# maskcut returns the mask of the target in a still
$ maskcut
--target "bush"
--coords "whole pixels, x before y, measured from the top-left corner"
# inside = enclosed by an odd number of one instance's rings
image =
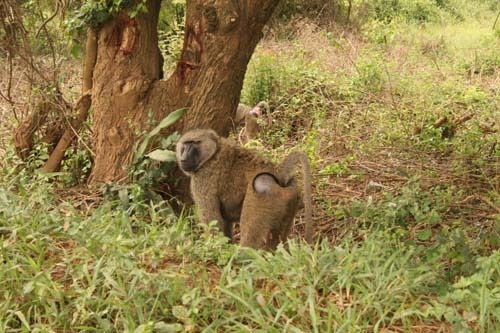
[[[329,82],[330,78],[312,64],[306,64],[303,59],[291,59],[285,62],[280,58],[273,56],[263,55],[253,59],[249,66],[242,91],[242,100],[249,105],[254,105],[261,100],[265,100],[269,102],[271,108],[273,121],[272,131],[270,139],[273,145],[280,146],[288,139],[298,137],[305,139],[304,134],[311,131],[312,127],[322,122],[330,105],[324,101],[330,96],[335,94],[334,87]]]
[[[330,0],[326,1],[322,0],[312,0],[308,1],[300,0],[282,0],[276,9],[274,15],[274,17],[285,23],[289,22],[294,16],[306,17],[316,19],[330,19],[337,20],[345,18],[347,5],[345,0]]]

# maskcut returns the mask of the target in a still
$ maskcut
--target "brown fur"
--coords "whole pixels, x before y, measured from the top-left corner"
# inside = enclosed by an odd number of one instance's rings
[[[258,192],[253,184],[249,182],[243,205],[240,224],[241,238],[241,245],[258,249],[263,248],[271,250],[276,249],[278,243],[286,241],[292,227],[294,218],[298,209],[300,198],[299,192],[295,184],[283,187],[276,183],[269,185],[269,191],[262,193]],[[254,180],[258,178],[261,175],[257,175]]]
[[[179,165],[185,174],[191,177],[191,190],[194,202],[198,207],[200,220],[205,223],[216,220],[220,229],[230,239],[232,235],[232,224],[240,219],[244,200],[250,186],[257,174],[264,173],[275,175],[281,186],[286,187],[293,179],[293,166],[281,164],[277,166],[258,155],[254,152],[237,146],[230,140],[220,137],[212,130],[197,129],[185,133],[177,143],[176,152]],[[268,221],[268,217],[259,210],[267,204],[263,202],[255,208],[249,203],[251,207],[249,214],[254,213],[261,217],[261,221]],[[305,185],[306,191],[306,207],[310,207],[310,183]],[[274,187],[272,193],[281,199],[286,193]],[[297,157],[287,158],[283,161],[287,163],[297,163]],[[285,216],[285,213],[272,213],[269,219],[273,219],[277,216]],[[285,203],[281,202],[277,205],[285,207],[289,200],[287,198]],[[295,209],[292,209],[291,218],[295,215]],[[301,155],[296,152],[288,156]],[[263,210],[272,209],[271,205]],[[253,229],[248,223],[246,227]],[[311,178],[304,177],[304,181]]]
[[[261,101],[253,108],[245,104],[239,103],[237,108],[235,118],[234,117],[235,126],[240,126],[245,125],[242,129],[239,134],[239,141],[244,144],[245,143],[252,139],[255,139],[261,130],[261,128],[258,122],[258,118],[263,116],[264,112],[267,114],[268,122],[268,126],[271,126],[271,118],[269,106],[267,102]],[[261,115],[252,114],[251,111],[255,108],[259,108],[261,112]]]

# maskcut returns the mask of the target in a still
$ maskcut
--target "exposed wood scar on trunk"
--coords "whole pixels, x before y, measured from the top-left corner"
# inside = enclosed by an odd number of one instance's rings
[[[203,31],[201,22],[198,22],[196,27],[192,25],[187,25],[186,28],[185,37],[183,47],[181,53],[180,59],[177,64],[176,74],[178,81],[184,81],[189,73],[190,71],[198,69],[201,65],[201,56],[203,52],[203,45],[202,41]]]
[[[109,143],[113,146],[119,146],[122,140],[122,138],[120,134],[118,129],[115,127],[113,127],[109,129],[108,134],[108,139]]]
[[[139,30],[137,24],[135,20],[128,20],[125,25],[123,29],[122,34],[120,49],[126,56],[131,53],[135,50],[139,37]]]
[[[112,32],[109,37],[108,43],[114,46],[125,55],[128,55],[134,52],[137,47],[137,43],[139,39],[139,31],[136,20],[129,17],[121,17],[118,21],[114,27]]]

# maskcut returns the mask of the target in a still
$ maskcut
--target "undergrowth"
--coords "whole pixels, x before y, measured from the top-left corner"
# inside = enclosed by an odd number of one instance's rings
[[[414,331],[423,326],[449,331],[479,330],[492,332],[498,327],[500,294],[498,283],[500,271],[499,251],[471,260],[468,274],[455,281],[448,278],[447,251],[432,253],[424,246],[402,242],[400,232],[378,225],[361,232],[363,241],[347,236],[334,247],[326,240],[320,241],[312,248],[298,241],[289,241],[287,249],[280,247],[274,254],[258,252],[231,245],[221,237],[214,238],[210,230],[193,223],[193,219],[185,215],[175,218],[166,203],[135,203],[143,207],[132,214],[118,202],[109,201],[90,211],[77,210],[68,202],[62,202],[52,195],[50,183],[18,179],[15,189],[3,180],[0,196],[0,233],[2,240],[0,279],[1,285],[0,325],[3,331],[130,331],[139,332],[246,331],[288,332],[311,331],[375,331],[398,328]],[[392,214],[386,207],[384,220],[395,228],[400,227],[404,215],[398,205]],[[374,210],[371,214],[379,215],[382,210]],[[404,201],[405,197],[392,199],[398,202]],[[429,215],[430,224],[437,218]],[[377,217],[366,222],[378,222]]]

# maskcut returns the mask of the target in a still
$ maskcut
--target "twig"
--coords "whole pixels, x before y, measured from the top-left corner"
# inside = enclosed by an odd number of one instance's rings
[[[497,16],[493,25],[492,30],[495,30],[496,24],[499,19],[500,15],[500,10]]]
[[[386,62],[384,62],[384,67],[388,80],[389,85],[390,93],[392,104],[394,110],[398,111],[398,109],[397,104],[395,100],[394,93],[393,85],[391,76]]]
[[[12,100],[11,93],[12,85],[13,61],[14,53],[13,46],[15,43],[15,35],[16,31],[15,24],[8,24],[7,19],[9,10],[12,7],[7,8],[8,4],[9,3],[5,2],[0,6],[0,13],[1,21],[3,28],[5,32],[4,40],[7,46],[7,56],[9,67],[9,74],[8,76],[6,94],[4,95],[0,90],[0,96],[12,105],[15,102]],[[12,19],[13,22],[17,22],[15,15]],[[15,115],[15,116],[17,120],[17,115]],[[10,12],[14,12],[13,10]]]
[[[30,74],[34,72],[35,73],[44,81],[48,84],[50,85],[51,83],[51,81],[43,75],[39,69],[34,65],[33,60],[31,56],[28,58],[25,56],[21,54],[19,54],[19,57],[28,65],[30,66],[31,72]],[[30,82],[33,83],[34,78],[27,75],[29,74],[25,74]]]
[[[45,21],[39,29],[43,29],[50,47],[52,59],[52,66],[53,82],[53,86],[57,88],[57,77],[56,54],[52,38],[46,26],[47,23],[55,17],[58,12],[59,7],[58,3],[56,6],[56,10],[52,17]],[[40,16],[43,20],[43,14],[41,10],[40,12]],[[39,30],[36,35],[37,37],[40,31],[40,30]]]
[[[469,114],[468,114],[454,121],[456,127],[457,126],[461,124],[464,123],[473,118],[474,115],[471,113]]]
[[[482,196],[479,196],[479,199],[488,205],[492,208],[498,213],[496,214],[500,214],[500,208],[492,203],[491,201],[486,198]]]
[[[439,118],[433,125],[434,128],[438,128],[445,124],[448,120],[447,116],[442,116],[444,117]]]
[[[35,33],[35,38],[39,36],[39,35],[42,30],[46,30],[46,25],[55,18],[59,11],[59,2],[56,2],[56,8],[53,14],[48,18],[44,21],[37,31],[36,35]],[[43,20],[43,14],[40,12],[42,18]]]
[[[8,100],[12,105],[13,103],[11,95],[12,84],[13,72],[13,55],[10,49],[9,51],[8,57],[9,67],[9,76],[8,81],[7,94]],[[16,121],[17,119],[17,115],[15,115],[16,117]]]
[[[433,64],[434,64],[440,75],[443,79],[446,78],[446,77],[441,70],[434,55],[433,55],[431,56],[430,57],[430,58]]]
[[[91,99],[90,92],[80,97],[80,98],[76,104],[76,108],[79,109],[79,113],[74,123],[75,124],[70,124],[70,128],[66,129],[66,130],[51,154],[49,158],[43,167],[41,171],[45,173],[57,171],[63,158],[66,150],[74,139],[76,130],[74,129],[79,127],[87,117],[88,113],[91,103]]]

